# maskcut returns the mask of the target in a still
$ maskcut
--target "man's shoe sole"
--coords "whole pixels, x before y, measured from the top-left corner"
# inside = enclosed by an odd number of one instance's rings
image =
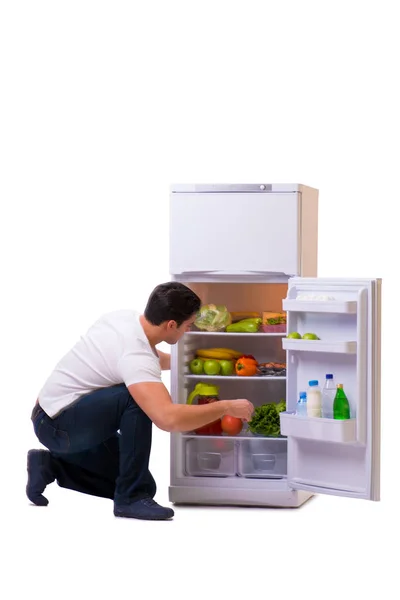
[[[135,516],[130,514],[114,512],[114,517],[131,518],[141,520],[170,520],[173,518],[174,514],[169,517],[163,516],[143,517],[145,516]]]

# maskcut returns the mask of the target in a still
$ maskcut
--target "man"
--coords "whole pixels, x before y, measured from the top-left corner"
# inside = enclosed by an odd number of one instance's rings
[[[173,345],[191,328],[200,307],[200,298],[184,284],[169,282],[157,286],[150,295],[143,315],[129,309],[113,312],[101,317],[60,361],[40,392],[32,414],[34,430],[40,442],[50,450],[29,450],[28,455],[28,481],[26,491],[29,500],[37,505],[44,506],[49,503],[43,495],[46,486],[56,480],[59,486],[89,494],[114,499],[114,516],[156,520],[172,519],[174,511],[155,502],[156,484],[148,468],[151,448],[152,423],[166,432],[190,431],[228,415],[250,420],[254,407],[246,399],[224,400],[203,406],[174,404],[161,379],[161,369],[170,369],[170,355],[157,350],[156,346],[162,342]]]

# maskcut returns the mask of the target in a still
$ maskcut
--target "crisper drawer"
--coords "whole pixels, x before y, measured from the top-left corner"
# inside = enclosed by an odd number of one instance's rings
[[[287,471],[287,439],[271,439],[259,438],[257,439],[247,439],[240,442],[238,461],[238,473],[244,477],[255,478],[281,478],[286,477]]]
[[[235,461],[235,443],[233,440],[197,438],[186,440],[185,447],[185,462],[187,475],[194,476],[202,476],[211,477],[209,476],[224,477],[233,476],[236,474]]]

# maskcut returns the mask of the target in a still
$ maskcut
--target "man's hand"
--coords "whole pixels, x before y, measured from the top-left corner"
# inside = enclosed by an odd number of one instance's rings
[[[143,382],[128,386],[129,391],[138,405],[160,429],[170,432],[182,432],[191,431],[220,419],[225,415],[235,416],[246,421],[250,420],[254,407],[249,401],[244,399],[234,400],[222,400],[202,405],[174,404],[166,388],[163,383],[149,382]]]
[[[251,420],[251,417],[254,411],[254,407],[252,403],[245,399],[237,399],[233,400],[225,400],[226,405],[225,414],[230,416],[235,417],[242,419],[247,422]]]

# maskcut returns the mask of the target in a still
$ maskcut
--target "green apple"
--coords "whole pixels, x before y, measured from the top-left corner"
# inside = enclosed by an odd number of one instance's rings
[[[221,370],[221,366],[218,360],[210,359],[209,360],[205,360],[204,363],[203,367],[204,369],[204,373],[208,375],[217,375],[219,374]]]
[[[225,376],[229,376],[233,374],[234,372],[234,362],[231,360],[221,360],[219,361],[221,368],[221,374]]]
[[[192,374],[196,374],[198,375],[203,373],[204,371],[203,367],[204,363],[204,361],[200,358],[195,358],[189,363],[189,367]]]
[[[307,340],[319,340],[319,338],[316,334],[312,333],[307,333],[302,336],[302,339]]]
[[[294,339],[301,339],[301,335],[297,332],[292,332],[287,335],[287,338]]]

